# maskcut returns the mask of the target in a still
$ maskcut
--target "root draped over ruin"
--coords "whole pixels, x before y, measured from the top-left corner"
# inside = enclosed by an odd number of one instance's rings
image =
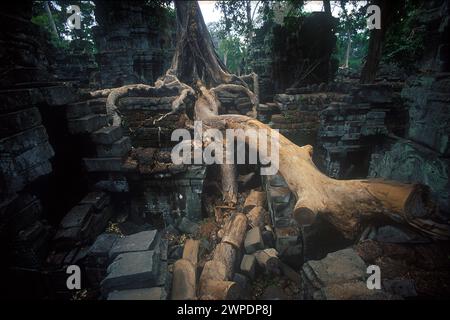
[[[433,221],[437,208],[431,200],[428,187],[417,184],[403,184],[389,181],[373,180],[336,180],[328,177],[319,171],[312,161],[312,146],[298,146],[280,134],[277,139],[279,146],[279,172],[284,178],[297,200],[293,214],[300,225],[310,225],[319,214],[329,221],[348,238],[355,239],[362,230],[364,220],[374,218],[378,215],[388,216],[400,222],[407,224],[437,239],[449,239],[450,227]],[[224,129],[266,129],[269,143],[274,132],[271,128],[255,119],[258,102],[258,94],[251,91],[245,81],[230,73],[218,57],[196,1],[176,1],[177,25],[177,45],[170,69],[153,86],[142,84],[131,85],[91,93],[92,97],[107,96],[107,112],[113,116],[114,125],[120,125],[120,115],[117,105],[119,99],[128,95],[158,96],[168,92],[178,96],[173,102],[171,114],[185,111],[185,103],[188,97],[195,98],[195,120],[200,120],[209,127]],[[250,99],[253,105],[251,116],[235,115],[219,115],[220,103],[217,93],[226,91],[244,92]],[[234,164],[221,165],[222,192],[225,204],[234,205],[237,201],[237,192],[236,169]],[[257,76],[253,74],[254,90],[258,91]],[[250,144],[249,148],[259,148]]]

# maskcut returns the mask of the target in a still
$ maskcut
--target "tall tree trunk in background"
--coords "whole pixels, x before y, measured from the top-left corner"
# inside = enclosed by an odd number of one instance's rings
[[[362,83],[373,83],[375,80],[378,68],[382,55],[383,45],[386,34],[396,15],[399,20],[398,11],[403,8],[404,8],[405,0],[391,1],[393,0],[376,0],[371,3],[379,6],[381,10],[381,29],[374,29],[370,31],[370,36],[368,50],[365,63],[362,69],[360,81]]]
[[[47,14],[50,24],[52,31],[57,38],[59,38],[59,34],[57,30],[55,22],[53,18],[53,16],[50,9],[48,1],[44,1],[44,4],[45,10]]]
[[[351,39],[350,32],[347,33],[348,36],[346,52],[344,66],[344,68],[349,68],[349,60],[351,49]]]

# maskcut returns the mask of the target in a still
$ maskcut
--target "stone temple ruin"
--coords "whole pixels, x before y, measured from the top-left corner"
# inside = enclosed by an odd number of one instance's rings
[[[70,52],[54,51],[47,33],[31,22],[31,3],[19,2],[2,6],[0,13],[2,63],[0,67],[0,230],[3,275],[8,273],[6,294],[17,298],[72,299],[269,299],[400,299],[450,296],[448,241],[437,241],[388,219],[368,223],[358,241],[349,241],[321,216],[313,225],[300,227],[292,214],[296,199],[281,175],[260,176],[256,165],[238,166],[239,199],[235,209],[223,205],[217,195],[217,167],[201,165],[173,165],[170,155],[172,131],[185,123],[182,115],[174,114],[156,122],[161,115],[169,112],[176,93],[168,91],[160,96],[123,98],[118,102],[123,125],[114,127],[106,108],[106,98],[88,95],[91,91],[136,83],[152,83],[169,67],[175,44],[174,21],[163,30],[149,22],[156,12],[142,6],[139,1],[95,2],[96,8],[95,43],[99,51],[93,56],[82,52],[75,41]],[[270,52],[263,51],[264,38],[255,31],[252,69],[259,75],[260,102],[257,108],[257,119],[275,128],[298,145],[310,144],[315,148],[314,161],[322,172],[337,179],[384,178],[405,182],[418,182],[428,185],[440,209],[439,218],[449,223],[449,178],[450,76],[448,62],[448,1],[430,1],[421,22],[430,42],[420,63],[422,72],[407,78],[381,69],[374,84],[361,84],[350,75],[334,81],[337,67],[330,56],[336,40],[331,30],[334,23],[317,12],[297,23],[305,27],[291,36],[280,26],[275,27],[273,36],[279,45]],[[182,287],[180,276],[191,268],[202,278],[214,273],[217,280],[228,284],[212,296],[203,288]],[[222,94],[220,113],[247,114],[253,106],[247,95]],[[71,265],[79,266],[82,273],[82,289],[73,291],[66,287],[66,268]],[[369,290],[366,284],[368,265],[378,265],[382,271],[382,289]],[[243,239],[230,237],[229,220],[248,220]],[[320,65],[310,76],[297,81],[286,70],[304,71],[306,61]],[[308,49],[308,42],[301,39],[318,39],[319,53]],[[287,56],[293,52],[280,50],[284,45],[303,55]],[[230,255],[234,257],[232,265],[223,259]]]

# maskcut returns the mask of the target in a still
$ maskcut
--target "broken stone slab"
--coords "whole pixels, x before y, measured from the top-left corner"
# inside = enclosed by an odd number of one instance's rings
[[[106,115],[91,114],[80,118],[68,120],[68,128],[70,133],[72,134],[87,133],[91,133],[103,127],[108,125],[108,122],[110,117]]]
[[[129,290],[113,291],[108,294],[107,300],[166,300],[167,296],[166,291],[161,287],[155,287],[151,288],[133,289]]]
[[[127,179],[125,177],[121,177],[119,178],[115,178],[107,180],[102,180],[98,181],[95,185],[95,189],[96,189],[113,193],[120,193],[127,192],[129,191],[129,187]]]
[[[37,108],[30,108],[0,115],[0,139],[17,133],[41,124],[42,120],[40,112]]]
[[[317,289],[331,285],[355,281],[363,281],[365,278],[367,269],[364,262],[353,248],[346,249],[330,253],[323,260],[311,260],[305,263],[302,268],[302,275],[313,287]]]
[[[62,86],[50,86],[38,88],[17,89],[0,91],[0,110],[8,112],[7,111],[39,104],[46,104],[50,106],[59,106],[74,102],[78,99],[75,88],[64,85]]]
[[[94,143],[99,144],[111,144],[123,137],[123,130],[121,126],[107,126],[109,127],[104,127],[96,131],[91,134],[91,137]]]
[[[15,166],[16,165],[13,161],[9,159],[4,159],[6,160],[0,163],[0,173],[3,174],[4,185],[8,186],[9,192],[17,192],[21,190],[29,183],[33,181],[39,177],[46,175],[52,172],[52,166],[50,162],[46,160],[35,164],[31,164],[24,168],[19,171]],[[32,160],[35,158],[28,158],[28,160]],[[31,152],[35,152],[34,147]],[[26,157],[22,159],[26,161]],[[40,154],[45,156],[45,153]],[[49,149],[46,150],[50,151]]]
[[[297,228],[293,227],[276,227],[275,230],[275,249],[282,254],[288,247],[297,245],[299,241],[299,231]]]
[[[379,242],[394,243],[429,243],[430,239],[424,237],[416,233],[405,228],[397,227],[388,225],[378,228],[373,236],[369,237],[371,239]]]
[[[275,187],[271,186],[268,191],[269,193],[270,201],[277,203],[287,203],[290,201],[292,192],[286,187]]]
[[[89,232],[89,237],[92,239],[96,238],[97,236],[105,230],[113,214],[113,209],[109,206],[105,206],[101,211],[95,212],[93,213],[92,218],[92,226],[90,234]]]
[[[74,103],[66,105],[66,118],[69,119],[80,118],[88,115],[93,113],[96,114],[107,114],[106,105],[106,99],[92,99],[84,101]]]
[[[19,109],[25,108],[30,106],[35,105],[41,102],[43,98],[40,94],[37,95],[35,94],[37,90],[29,89],[16,89],[12,90],[0,90],[0,108],[1,112],[8,112]]]
[[[101,210],[106,206],[108,205],[110,201],[110,197],[107,193],[99,191],[94,191],[85,196],[80,202],[80,204],[89,204],[93,206],[97,211]]]
[[[241,273],[249,277],[250,279],[254,279],[256,267],[257,261],[256,263],[256,258],[252,255],[247,255],[247,254],[243,256],[240,266],[240,269]]]
[[[288,300],[289,298],[285,292],[278,286],[274,285],[269,285],[271,286],[266,287],[263,293],[259,298],[259,300]]]
[[[199,227],[199,226],[197,223],[193,222],[189,219],[185,217],[183,217],[177,227],[181,232],[188,234],[194,234],[198,231]]]
[[[364,84],[359,86],[353,94],[354,97],[363,102],[378,104],[385,104],[393,102],[393,91],[392,87],[387,84]]]
[[[84,158],[83,160],[87,171],[90,172],[118,172],[122,171],[122,162],[123,162],[121,158]]]
[[[132,148],[131,141],[129,137],[123,137],[109,145],[104,144],[100,144],[96,146],[97,154],[100,157],[121,157],[128,153],[131,149]]]
[[[406,298],[416,297],[418,295],[416,289],[415,281],[412,279],[391,279],[389,280],[385,280],[382,282],[383,286],[384,289],[388,292],[394,295]]]
[[[47,142],[45,142],[25,151],[19,155],[8,157],[8,155],[4,155],[0,164],[0,171],[6,176],[12,176],[21,175],[29,169],[39,164],[40,164],[54,156],[54,151],[51,145]]]
[[[109,252],[109,256],[112,260],[120,254],[128,252],[135,252],[142,251],[153,250],[159,242],[160,236],[157,230],[152,230],[148,231],[144,231],[121,238],[117,240]]]
[[[366,282],[362,281],[355,281],[351,282],[337,284],[332,284],[328,286],[322,288],[314,292],[312,299],[316,300],[389,300],[393,297],[381,290],[371,290],[367,288]]]
[[[120,253],[107,268],[107,275],[101,284],[102,290],[104,292],[109,292],[113,290],[132,289],[147,288],[157,285],[159,278],[160,264],[159,255],[156,250],[148,250],[146,251]]]
[[[262,234],[263,242],[264,243],[266,248],[271,248],[275,247],[275,241],[273,231],[269,230],[263,230],[261,234]]]
[[[251,229],[247,232],[244,242],[244,246],[246,253],[251,254],[259,250],[263,250],[264,248],[264,244],[260,228],[256,227]]]
[[[109,258],[109,253],[111,249],[120,237],[118,234],[110,233],[103,233],[98,236],[95,241],[89,249],[87,256],[87,260],[89,265],[101,266],[105,266]]]
[[[90,204],[81,204],[83,205],[78,205],[74,207],[65,215],[60,224],[60,228],[66,228],[81,227],[85,224],[92,212],[92,205]]]
[[[8,153],[13,155],[17,155],[27,150],[35,147],[39,145],[48,141],[48,136],[46,130],[44,126],[38,126],[26,130],[14,135],[5,138],[0,140],[0,153]]]

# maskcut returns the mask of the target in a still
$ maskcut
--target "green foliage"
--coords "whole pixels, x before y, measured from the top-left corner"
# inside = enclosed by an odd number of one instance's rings
[[[422,8],[423,3],[421,2],[411,0],[407,0],[405,5],[404,12],[401,19],[397,19],[389,29],[387,33],[383,51],[383,56],[382,61],[388,63],[394,63],[407,70],[412,70],[415,66],[415,62],[419,59],[423,52],[424,48],[424,38],[427,31],[419,24],[420,15],[423,13]]]
[[[226,64],[227,68],[234,74],[240,74],[242,70],[242,63],[245,57],[245,45],[241,41],[241,40],[238,36],[225,32],[219,23],[211,23],[207,26],[215,43],[217,52],[222,61]]]

